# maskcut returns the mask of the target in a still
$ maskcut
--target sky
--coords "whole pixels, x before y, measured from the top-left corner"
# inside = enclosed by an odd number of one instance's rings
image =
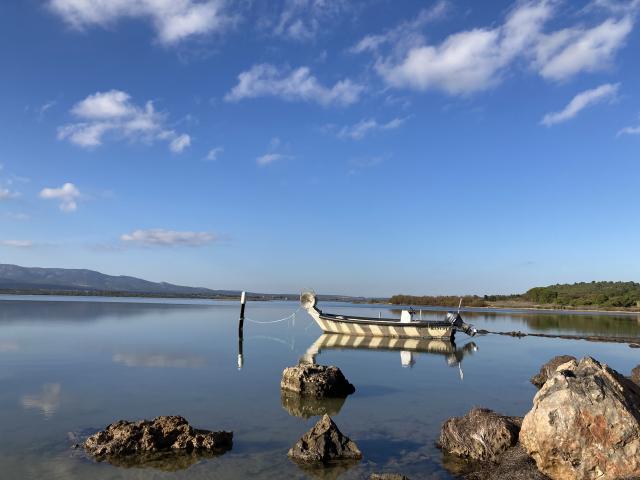
[[[0,8],[0,263],[47,267],[82,268],[194,286],[267,292],[293,292],[312,287],[319,293],[364,295],[517,293],[539,285],[592,280],[640,280],[640,0],[430,0],[6,0]]]

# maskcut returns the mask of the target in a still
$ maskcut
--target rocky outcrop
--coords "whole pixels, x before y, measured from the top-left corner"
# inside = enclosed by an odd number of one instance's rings
[[[369,478],[369,480],[409,480],[409,478],[404,475],[395,473],[373,473]]]
[[[327,398],[319,398],[311,396],[306,396],[285,390],[281,390],[281,405],[290,415],[307,419],[311,417],[320,416],[327,414],[330,416],[337,415],[347,399],[343,397]]]
[[[534,459],[539,469],[554,480],[575,479],[605,479],[638,478],[640,474],[640,387],[613,370],[590,357],[586,357],[579,362],[571,361],[558,367],[555,374],[546,382],[534,398],[533,407],[524,419],[519,437],[521,444]]]
[[[354,392],[355,388],[346,379],[339,368],[332,366],[326,366],[322,365],[302,363],[293,367],[286,368],[283,372],[281,383],[281,389],[308,396],[312,396],[320,398],[327,397],[345,397]]]
[[[553,376],[558,366],[563,364],[572,360],[576,360],[576,358],[572,356],[568,355],[560,355],[553,358],[541,367],[539,373],[533,376],[530,380],[533,385],[540,389],[549,378]]]
[[[463,458],[480,461],[493,461],[500,454],[517,443],[520,422],[519,418],[500,415],[491,410],[483,408],[474,408],[467,414],[461,417],[452,417],[443,424],[439,439],[438,446],[447,452]]]
[[[635,384],[640,385],[640,365],[639,365],[635,367],[634,367],[631,372],[631,379]]]
[[[305,463],[326,463],[338,460],[357,460],[362,458],[362,455],[356,444],[347,437],[342,434],[336,425],[328,415],[324,415],[311,430],[304,434],[300,440],[289,450],[288,456],[297,461]]]
[[[122,457],[134,455],[143,455],[170,451],[186,453],[197,452],[210,452],[221,453],[232,448],[232,432],[221,431],[217,432],[195,429],[183,418],[179,416],[159,416],[152,421],[144,420],[133,422],[121,420],[110,425],[104,430],[90,436],[84,443],[84,447],[87,452],[97,457]]]

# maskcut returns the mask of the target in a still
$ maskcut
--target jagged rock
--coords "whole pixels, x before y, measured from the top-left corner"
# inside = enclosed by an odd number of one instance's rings
[[[534,459],[539,469],[554,480],[575,479],[596,479],[603,480],[640,477],[640,387],[613,370],[590,357],[585,357],[580,362],[572,361],[558,367],[557,371],[544,385],[534,398],[532,409],[524,418],[519,438],[524,448]]]
[[[340,369],[334,366],[328,366],[302,363],[293,367],[286,368],[283,372],[281,383],[281,389],[290,391],[305,395],[319,397],[345,397],[355,391],[355,387],[347,381]]]
[[[409,480],[409,478],[401,474],[393,473],[373,473],[369,478],[369,480]]]
[[[311,417],[327,414],[331,416],[339,413],[344,404],[346,399],[344,397],[326,398],[319,398],[311,396],[307,396],[285,390],[281,390],[281,405],[290,415],[307,419]]]
[[[634,367],[631,372],[631,380],[638,385],[640,385],[640,365],[639,365],[635,367]]]
[[[168,451],[197,452],[222,452],[228,450],[232,447],[232,432],[221,431],[217,432],[195,429],[183,418],[179,416],[159,416],[152,421],[144,420],[133,422],[121,420],[110,425],[104,430],[90,436],[84,443],[84,447],[87,452],[97,457],[114,457]]]
[[[288,455],[291,458],[298,461],[308,463],[326,463],[337,460],[352,460],[361,459],[362,455],[356,444],[341,433],[336,425],[329,416],[325,414],[316,424],[311,430],[304,434],[298,442],[289,450]]]
[[[447,452],[465,458],[482,461],[492,461],[501,453],[516,444],[518,437],[520,418],[500,415],[491,410],[483,408],[475,408],[463,417],[453,417],[447,420],[442,426],[438,445]]]
[[[535,385],[539,389],[543,386],[546,381],[552,376],[553,376],[558,366],[563,364],[572,360],[576,360],[576,358],[572,356],[568,355],[560,355],[555,357],[554,357],[546,363],[541,367],[539,373],[535,375],[530,379],[531,383]]]

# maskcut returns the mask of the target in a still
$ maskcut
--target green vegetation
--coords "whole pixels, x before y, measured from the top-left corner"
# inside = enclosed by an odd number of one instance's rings
[[[608,309],[631,309],[636,310],[640,309],[640,283],[632,282],[597,282],[593,281],[570,284],[560,284],[543,287],[534,287],[523,294],[505,295],[463,296],[463,305],[469,307],[534,307]],[[390,304],[442,306],[457,306],[460,297],[450,296],[420,296],[396,295],[390,298]]]
[[[583,282],[570,285],[554,285],[546,287],[534,287],[521,296],[523,300],[539,304],[549,304],[563,306],[586,306],[609,307],[640,307],[640,284],[635,282]]]
[[[461,297],[457,296],[421,296],[399,295],[394,295],[389,299],[389,303],[396,305],[436,306],[443,306],[450,307],[458,305]],[[488,306],[487,302],[482,297],[476,296],[463,296],[463,305],[467,307],[481,307]]]

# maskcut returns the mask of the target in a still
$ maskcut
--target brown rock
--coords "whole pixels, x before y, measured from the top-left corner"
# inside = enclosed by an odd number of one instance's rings
[[[631,372],[631,379],[635,384],[640,385],[640,365],[639,365],[635,367],[634,367]]]
[[[286,368],[283,372],[281,383],[281,389],[291,391],[303,395],[319,397],[345,397],[354,392],[355,388],[346,379],[339,368],[332,366],[328,366],[302,363],[293,367]]]
[[[395,473],[373,473],[369,478],[369,480],[409,480],[409,478],[404,475]]]
[[[298,461],[308,463],[326,463],[337,460],[352,460],[361,459],[362,455],[356,444],[340,432],[338,428],[329,416],[325,414],[316,424],[311,430],[304,434],[302,438],[289,450],[288,455],[291,458]]]
[[[97,457],[120,456],[167,451],[175,451],[192,452],[196,451],[221,452],[231,449],[233,433],[224,431],[214,432],[192,428],[185,419],[179,416],[160,416],[151,421],[145,420],[130,422],[122,420],[109,425],[106,429],[91,436],[84,442],[84,447],[87,452]]]
[[[442,427],[438,444],[445,451],[464,458],[483,461],[492,461],[501,453],[516,444],[518,437],[520,418],[514,417],[502,416],[489,409],[479,408],[473,408],[466,416],[449,418]]]
[[[530,379],[531,383],[535,385],[539,390],[549,378],[554,375],[557,367],[572,360],[576,361],[576,358],[572,356],[568,355],[560,355],[553,358],[541,367],[539,373],[535,375]]]
[[[557,371],[544,385],[534,398],[533,407],[524,419],[519,438],[524,448],[534,459],[539,469],[554,480],[573,479],[596,479],[603,480],[627,478],[638,478],[640,474],[640,387],[613,370],[587,356],[578,363],[573,361],[559,367]]]
[[[536,466],[535,462],[524,450],[518,443],[516,446],[508,449],[496,457],[494,462],[485,462],[475,465],[472,472],[463,475],[464,480],[548,480],[548,477],[539,471]]]

